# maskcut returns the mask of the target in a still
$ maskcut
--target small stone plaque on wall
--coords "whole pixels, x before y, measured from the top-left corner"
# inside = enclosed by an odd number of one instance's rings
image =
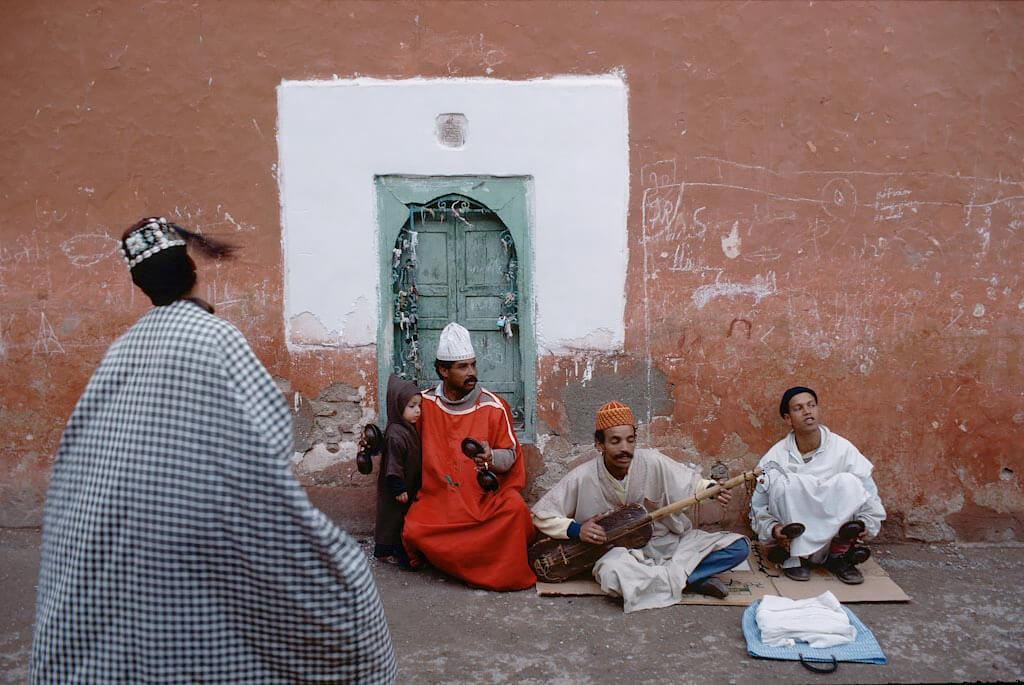
[[[468,121],[465,115],[460,113],[444,113],[438,115],[435,122],[435,133],[438,143],[442,146],[448,148],[461,148],[465,146],[467,133]]]

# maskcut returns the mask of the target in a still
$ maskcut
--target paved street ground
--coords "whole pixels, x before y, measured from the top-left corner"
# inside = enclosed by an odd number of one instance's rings
[[[914,600],[906,604],[848,604],[875,635],[890,661],[885,666],[845,663],[832,675],[814,675],[795,663],[748,658],[740,628],[741,607],[680,606],[625,615],[619,602],[605,597],[541,598],[532,591],[502,593],[474,590],[434,572],[409,573],[390,566],[374,565],[377,581],[389,619],[399,663],[399,683],[610,683],[623,684],[809,682],[846,683],[1020,681],[1024,676],[1024,545],[874,545],[876,559]],[[39,555],[39,530],[0,530],[0,682],[25,683]]]

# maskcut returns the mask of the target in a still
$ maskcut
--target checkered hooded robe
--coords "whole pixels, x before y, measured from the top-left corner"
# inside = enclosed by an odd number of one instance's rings
[[[150,310],[110,348],[73,411],[59,446],[46,505],[30,677],[31,683],[226,682],[392,682],[396,667],[390,637],[372,574],[358,545],[312,506],[290,471],[291,417],[285,400],[238,330],[186,299]]]

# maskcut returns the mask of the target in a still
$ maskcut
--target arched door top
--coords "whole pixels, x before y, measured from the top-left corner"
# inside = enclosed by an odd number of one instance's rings
[[[531,288],[530,220],[527,208],[529,178],[377,176],[381,273],[381,319],[392,325],[382,326],[378,335],[378,397],[384,397],[387,376],[393,371],[417,380],[423,388],[438,382],[433,366],[438,334],[449,321],[458,321],[471,331],[482,385],[503,395],[514,409],[521,439],[532,443],[535,431],[536,355]]]
[[[519,265],[514,238],[499,216],[483,203],[453,192],[422,203],[408,203],[408,219],[400,230],[392,249],[393,371],[425,388],[437,383],[433,361],[440,331],[453,320],[468,328],[477,354],[477,367],[481,385],[503,396],[511,407],[518,428],[525,428],[525,406],[518,310],[519,300],[518,279]]]

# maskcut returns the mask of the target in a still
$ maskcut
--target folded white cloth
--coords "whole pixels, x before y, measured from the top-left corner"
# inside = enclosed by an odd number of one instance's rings
[[[798,641],[807,642],[813,648],[823,648],[853,642],[856,636],[856,630],[851,624],[848,616],[835,596],[827,591],[816,597],[798,600],[772,595],[764,595],[756,612],[756,619],[764,644],[773,647],[792,647]]]

